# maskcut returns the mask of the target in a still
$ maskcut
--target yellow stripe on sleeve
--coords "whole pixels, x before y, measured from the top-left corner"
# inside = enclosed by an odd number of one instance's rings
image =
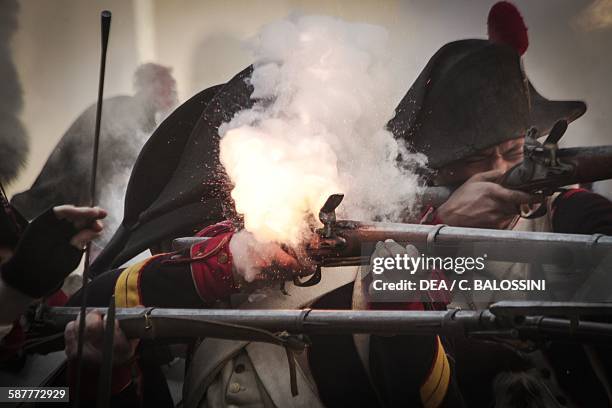
[[[143,268],[150,260],[150,258],[130,266],[123,271],[118,278],[114,290],[116,306],[119,307],[137,307],[143,305],[140,298],[139,281],[140,273]]]
[[[450,368],[447,356],[440,339],[439,336],[436,336],[437,344],[437,349],[432,368],[424,383],[420,388],[420,395],[422,404],[426,408],[435,408],[441,406],[446,395],[450,381]]]

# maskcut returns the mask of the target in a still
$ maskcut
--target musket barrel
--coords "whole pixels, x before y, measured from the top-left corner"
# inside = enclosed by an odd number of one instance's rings
[[[266,341],[266,337],[261,335],[261,331],[272,333],[287,332],[293,334],[348,334],[363,333],[385,335],[449,335],[518,338],[524,339],[537,338],[554,338],[594,343],[609,342],[612,335],[612,324],[604,322],[577,320],[530,314],[530,305],[523,303],[525,314],[513,316],[498,315],[492,310],[403,311],[399,310],[328,310],[204,309],[128,308],[116,309],[116,317],[127,337],[153,340],[210,337],[241,340]],[[50,307],[43,310],[42,321],[46,323],[48,329],[61,332],[66,324],[75,319],[80,309],[72,307]],[[103,314],[107,314],[107,308],[89,308]],[[561,308],[550,313],[562,315],[568,310]]]
[[[592,146],[590,147],[582,147],[559,149],[557,152],[557,157],[564,162],[571,164],[576,168],[572,180],[573,183],[588,183],[601,180],[612,179],[612,146]]]
[[[456,322],[472,328],[487,329],[495,327],[495,318],[489,311],[430,311],[366,310],[274,310],[200,309],[132,308],[118,308],[115,315],[128,338],[146,338],[151,337],[146,328],[147,323],[156,326],[155,335],[160,338],[169,337],[193,337],[199,329],[199,335],[208,336],[218,331],[232,329],[222,325],[236,325],[261,329],[273,332],[283,332],[311,334],[348,334],[352,333],[395,334],[448,334],[456,328]],[[59,331],[70,321],[75,319],[80,309],[72,307],[51,307],[44,311],[43,320]],[[95,310],[104,315],[107,313],[107,308],[89,308],[88,312]],[[172,322],[172,330],[159,330],[166,322]],[[208,328],[198,328],[193,325],[197,322],[211,324]],[[214,327],[215,322],[222,326]],[[181,325],[176,322],[190,323]]]
[[[569,165],[573,170],[568,173],[562,173],[556,174],[552,171],[545,179],[537,180],[526,180],[523,185],[519,180],[518,185],[505,187],[528,192],[544,189],[552,193],[562,187],[582,183],[591,183],[596,181],[612,179],[612,145],[564,148],[555,150],[556,157],[565,165]],[[448,200],[456,187],[442,186],[428,186],[421,191],[419,200],[421,205],[438,207]],[[515,169],[510,169],[503,178],[508,177]]]
[[[486,229],[414,224],[390,223],[364,223],[349,221],[337,221],[335,233],[345,241],[335,254],[331,252],[325,260],[325,266],[331,266],[368,263],[367,245],[388,239],[392,239],[401,243],[414,245],[422,252],[428,255],[451,256],[482,256],[486,254],[487,260],[530,263],[572,265],[583,265],[612,253],[612,236],[592,235]]]

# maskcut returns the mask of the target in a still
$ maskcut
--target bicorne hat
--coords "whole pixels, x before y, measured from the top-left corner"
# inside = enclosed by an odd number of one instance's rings
[[[239,111],[253,105],[250,97],[252,89],[247,80],[253,71],[250,65],[224,84],[205,89],[181,105],[160,124],[143,147],[134,165],[126,191],[123,220],[110,241],[91,265],[91,274],[97,275],[111,268],[118,267],[144,250],[158,244],[163,241],[182,236],[191,236],[200,229],[233,216],[233,204],[229,194],[231,187],[219,160],[219,140],[218,129],[221,124],[228,121]]]
[[[493,5],[488,17],[488,40],[470,39],[456,41],[446,44],[435,53],[398,106],[393,119],[388,123],[388,127],[398,139],[404,140],[413,151],[424,153],[428,158],[428,166],[433,169],[438,169],[448,164],[505,141],[523,136],[529,127],[537,127],[540,136],[546,135],[558,120],[564,119],[570,122],[583,115],[587,109],[585,103],[580,101],[552,101],[539,94],[524,73],[521,57],[528,47],[527,30],[521,15],[514,5],[504,1]]]

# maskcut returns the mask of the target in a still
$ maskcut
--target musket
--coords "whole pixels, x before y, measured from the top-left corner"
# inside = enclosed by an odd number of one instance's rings
[[[612,251],[612,237],[599,234],[588,235],[545,232],[502,230],[478,228],[455,227],[444,225],[433,225],[375,222],[364,222],[345,220],[336,220],[335,210],[344,197],[341,193],[330,196],[320,211],[319,218],[324,227],[318,229],[308,245],[307,250],[311,257],[323,266],[352,266],[368,264],[369,260],[365,245],[391,239],[401,243],[410,243],[423,252],[445,255],[455,254],[459,247],[464,255],[468,250],[479,251],[478,256],[486,253],[488,260],[519,262],[532,262],[536,260],[544,264],[567,264],[568,261],[602,257]],[[582,257],[570,259],[571,255]]]
[[[370,261],[370,254],[375,243],[389,239],[404,244],[412,244],[422,253],[432,256],[486,256],[488,261],[501,261],[573,266],[577,268],[581,265],[595,265],[594,260],[600,260],[612,253],[612,237],[599,234],[592,235],[486,229],[476,228],[453,227],[444,225],[432,225],[336,220],[335,210],[343,200],[343,195],[336,194],[329,197],[319,213],[319,218],[324,227],[317,229],[305,250],[318,267],[315,273],[306,282],[294,281],[297,286],[312,286],[321,280],[321,267],[350,266],[367,265]]]
[[[555,340],[590,343],[609,343],[612,339],[612,323],[604,322],[605,318],[612,315],[612,303],[594,303],[505,301],[492,304],[488,309],[480,310],[409,311],[399,310],[328,310],[206,309],[118,308],[114,313],[127,338],[180,342],[190,339],[206,337],[237,340],[270,342],[285,345],[293,337],[301,335],[331,335],[364,333],[380,335],[439,335],[538,341]],[[80,308],[70,307],[45,307],[34,324],[40,331],[53,332],[62,332],[66,324],[76,318]],[[108,308],[88,308],[104,315],[108,314]],[[596,317],[605,317],[599,322]]]
[[[464,337],[489,341],[505,342],[512,346],[528,351],[537,349],[539,345],[552,341],[581,343],[585,345],[598,344],[609,344],[612,339],[612,323],[606,322],[612,314],[612,303],[526,302],[498,302],[483,310],[410,311],[400,310],[324,310],[300,309],[296,310],[244,309],[171,309],[150,307],[146,308],[89,308],[109,317],[106,321],[113,321],[112,316],[116,317],[122,330],[128,339],[139,339],[169,344],[192,343],[194,339],[213,338],[253,342],[265,342],[285,348],[289,365],[289,372],[292,396],[298,394],[294,353],[300,353],[310,344],[308,335],[349,335],[353,334],[392,335],[443,335],[449,337]],[[37,319],[31,323],[31,331],[45,334],[51,332],[62,334],[66,325],[75,318],[81,309],[72,307],[42,307]],[[108,397],[99,399],[99,404],[109,401]]]
[[[337,220],[335,210],[343,200],[344,194],[334,194],[329,197],[319,212],[319,219],[323,226],[317,229],[305,246],[305,252],[316,267],[316,271],[305,282],[294,277],[294,284],[298,286],[311,286],[320,282],[322,267],[355,266],[368,265],[373,247],[376,243],[390,239],[399,243],[413,245],[422,253],[432,256],[470,256],[475,257],[486,256],[487,261],[504,261],[516,263],[531,263],[555,265],[562,265],[566,267],[595,266],[597,262],[612,254],[612,237],[599,234],[575,234],[454,227],[443,225],[428,225],[403,223],[365,222],[346,220]],[[180,250],[207,239],[206,237],[186,237],[173,240],[173,249]]]
[[[503,187],[526,192],[530,194],[550,195],[558,191],[562,187],[575,184],[588,183],[603,180],[612,179],[612,145],[602,146],[562,148],[558,148],[558,142],[565,133],[568,123],[564,120],[560,120],[554,126],[544,143],[537,142],[537,129],[533,128],[529,130],[525,139],[524,150],[524,160],[510,169],[504,174],[499,182]],[[420,201],[423,206],[430,205],[437,207],[446,201],[456,188],[452,186],[431,186],[424,189]]]

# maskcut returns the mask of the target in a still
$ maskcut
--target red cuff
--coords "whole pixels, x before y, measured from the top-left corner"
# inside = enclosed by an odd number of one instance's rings
[[[45,302],[47,306],[63,306],[67,303],[68,299],[68,296],[61,289],[59,290],[58,290],[52,294],[50,296],[46,297]]]
[[[559,202],[569,198],[578,193],[587,192],[589,192],[589,190],[582,188],[573,188],[565,191],[560,194],[556,197],[552,203],[551,208],[551,217],[555,216],[554,215]]]
[[[226,220],[213,225],[207,227],[198,232],[195,236],[202,237],[213,237],[223,233],[230,232],[234,232],[234,227],[231,222]]]
[[[232,254],[229,249],[229,243],[234,233],[232,225],[228,222],[223,222],[206,228],[196,235],[210,237],[209,239],[200,243],[193,245],[190,250],[192,277],[197,291],[199,295],[204,301],[209,303],[229,297],[233,293],[237,292],[237,286],[234,281],[232,272],[233,268]]]
[[[570,197],[577,193],[584,192],[589,192],[589,190],[582,188],[571,188],[573,189],[568,189],[568,190],[564,192],[559,195],[558,199],[565,199]]]

